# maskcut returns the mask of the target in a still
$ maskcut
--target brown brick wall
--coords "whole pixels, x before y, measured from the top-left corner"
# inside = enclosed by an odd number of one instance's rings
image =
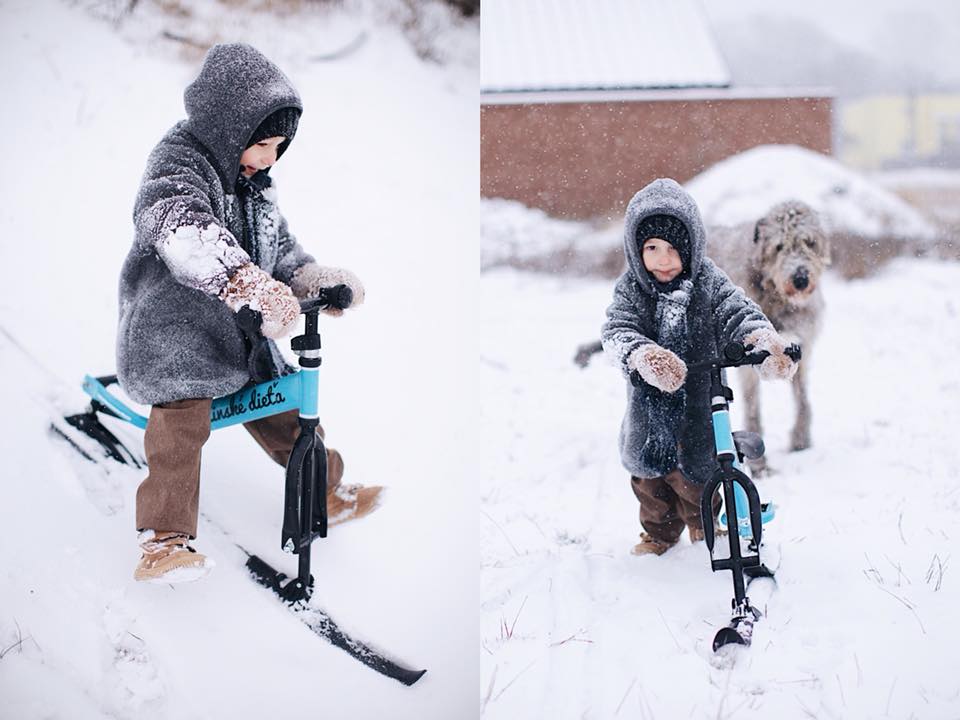
[[[584,218],[621,215],[634,192],[657,177],[672,177],[683,183],[720,160],[758,145],[770,143],[798,144],[823,153],[831,153],[831,101],[827,98],[741,99],[591,102],[512,105],[481,105],[481,196],[515,199],[559,217]]]

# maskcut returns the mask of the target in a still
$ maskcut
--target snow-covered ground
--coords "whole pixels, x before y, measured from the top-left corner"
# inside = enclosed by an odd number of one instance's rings
[[[478,358],[472,311],[477,297],[478,23],[445,24],[457,59],[446,64],[421,60],[396,24],[335,7],[308,21],[295,17],[238,30],[225,21],[215,27],[222,39],[251,41],[280,63],[301,91],[306,109],[295,142],[274,170],[282,209],[302,244],[322,262],[355,270],[367,286],[367,303],[339,319],[325,321],[321,413],[330,443],[345,455],[347,481],[388,485],[385,506],[363,521],[335,529],[313,549],[316,598],[345,628],[429,672],[413,689],[384,678],[314,636],[247,576],[233,538],[292,571],[291,558],[278,550],[283,476],[240,427],[216,432],[205,448],[198,547],[219,563],[207,581],[182,587],[137,586],[131,576],[139,555],[134,530],[134,496],[140,473],[98,476],[46,433],[52,404],[78,401],[82,374],[113,371],[117,276],[132,237],[131,208],[148,151],[182,113],[182,91],[199,70],[199,59],[181,61],[176,43],[148,43],[57,0],[1,0],[0,5],[4,163],[0,220],[0,367],[6,380],[0,450],[0,718],[254,718],[286,716],[357,718],[465,718],[477,714],[477,491],[470,474],[476,402],[469,376]],[[307,59],[366,32],[366,42],[348,56],[329,63]]]
[[[810,364],[814,447],[801,453],[786,453],[793,409],[788,385],[777,383],[762,386],[768,460],[777,473],[759,484],[761,495],[781,508],[764,533],[771,557],[779,557],[778,588],[761,601],[767,615],[756,627],[752,649],[719,660],[711,651],[712,637],[729,616],[730,573],[710,573],[707,550],[686,540],[662,557],[635,558],[628,553],[638,535],[637,505],[617,456],[617,433],[624,406],[623,379],[601,356],[583,371],[571,362],[577,344],[597,338],[612,289],[611,281],[558,278],[501,269],[483,274],[481,342],[482,534],[481,695],[486,718],[960,718],[960,682],[956,670],[960,593],[960,457],[955,432],[960,420],[960,321],[960,264],[901,259],[868,280],[845,282],[829,275],[824,284],[827,308],[822,337],[803,361]],[[735,428],[743,403],[734,403]]]

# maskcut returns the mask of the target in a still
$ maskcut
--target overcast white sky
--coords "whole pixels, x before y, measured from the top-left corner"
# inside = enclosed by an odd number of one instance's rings
[[[893,66],[910,66],[925,70],[944,82],[960,84],[960,2],[955,0],[820,0],[700,0],[719,34],[732,23],[739,24],[745,36],[749,31],[750,20],[758,16],[783,19],[793,18],[813,24],[822,32],[838,42]],[[754,36],[757,43],[776,43],[779,39]]]
[[[797,17],[813,22],[836,39],[871,52],[882,51],[881,41],[885,44],[893,39],[892,30],[903,30],[900,39],[905,49],[921,50],[930,38],[916,32],[918,28],[937,27],[944,38],[953,38],[954,49],[960,42],[960,3],[955,0],[856,0],[804,0],[800,2],[777,0],[701,0],[709,16],[719,20],[747,18],[759,14]]]

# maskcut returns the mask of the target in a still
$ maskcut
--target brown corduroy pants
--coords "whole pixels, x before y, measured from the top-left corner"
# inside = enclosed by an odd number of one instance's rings
[[[198,517],[201,450],[210,434],[210,414],[212,399],[183,400],[153,406],[148,419],[144,441],[149,474],[137,490],[136,523],[138,531],[147,529],[180,532],[196,537]],[[291,411],[246,423],[244,427],[275,462],[284,467],[299,432],[298,410]],[[340,453],[327,447],[327,475],[328,493],[341,482],[344,466]],[[325,437],[322,428],[317,427],[318,436]]]
[[[685,477],[680,469],[676,469],[666,475],[653,478],[643,478],[631,477],[631,483],[634,494],[640,502],[640,522],[646,532],[655,539],[670,544],[676,543],[683,531],[685,526],[702,530],[702,521],[700,511],[700,502],[703,486],[690,481]],[[714,514],[718,514],[720,507],[720,495],[715,493],[713,501]]]

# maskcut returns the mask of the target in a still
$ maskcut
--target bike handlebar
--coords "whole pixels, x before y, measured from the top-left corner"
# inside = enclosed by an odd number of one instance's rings
[[[688,364],[687,369],[688,373],[712,370],[718,368],[736,367],[748,365],[759,365],[771,354],[763,349],[752,353],[753,346],[743,344],[738,342],[731,342],[725,346],[721,357]],[[801,346],[792,343],[783,352],[795,362],[799,362],[802,356]],[[638,372],[635,370],[630,373],[631,382],[636,386],[642,382]]]
[[[701,362],[688,364],[687,368],[689,372],[708,370],[715,368],[737,367],[741,366],[762,364],[771,353],[765,350],[760,350],[753,352],[753,346],[747,345],[737,342],[732,342],[725,345],[721,358],[714,358]],[[799,362],[802,356],[800,345],[792,344],[785,348],[784,353],[795,362]]]

